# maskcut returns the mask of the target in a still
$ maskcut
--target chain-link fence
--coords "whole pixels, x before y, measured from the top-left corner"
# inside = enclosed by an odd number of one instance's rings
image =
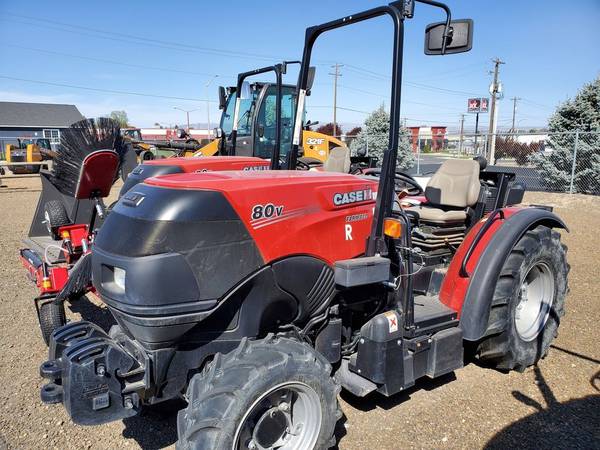
[[[465,133],[422,133],[405,136],[402,147],[409,147],[413,157],[409,172],[418,175],[430,175],[448,158],[470,159],[478,155],[484,155],[489,163],[489,170],[508,170],[515,173],[517,181],[524,183],[529,191],[561,192],[600,195],[600,133],[575,131],[563,133],[539,132],[498,133],[494,135]],[[372,145],[383,140],[384,136],[376,135],[368,136],[362,135],[360,146],[370,154],[379,151]],[[352,142],[355,136],[343,136],[355,154],[358,149]],[[368,149],[367,142],[372,143]]]

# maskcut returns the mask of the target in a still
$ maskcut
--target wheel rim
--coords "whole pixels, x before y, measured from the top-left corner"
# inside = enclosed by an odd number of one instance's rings
[[[528,271],[522,282],[520,296],[520,300],[515,311],[515,323],[518,334],[524,341],[531,341],[535,339],[543,329],[548,319],[554,298],[554,276],[552,271],[546,263],[542,262],[536,262]]]
[[[300,450],[314,448],[317,442],[322,422],[322,413],[319,395],[312,387],[300,382],[287,382],[274,387],[259,397],[251,406],[245,414],[237,428],[233,442],[233,449],[268,450]]]

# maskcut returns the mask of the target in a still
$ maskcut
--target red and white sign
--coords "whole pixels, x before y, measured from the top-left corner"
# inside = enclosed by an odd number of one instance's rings
[[[489,98],[469,98],[468,101],[468,109],[467,109],[469,113],[487,113],[488,111]]]
[[[392,333],[398,331],[398,318],[395,312],[391,311],[389,311],[384,314],[388,322],[389,329],[389,333]]]

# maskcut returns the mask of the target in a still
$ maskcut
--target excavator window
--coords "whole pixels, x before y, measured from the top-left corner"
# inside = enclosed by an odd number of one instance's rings
[[[276,140],[276,95],[277,91],[276,86],[269,86],[264,97],[257,116],[255,131],[255,137],[254,156],[265,158],[271,157]],[[282,86],[281,137],[281,147],[280,156],[284,156],[288,151],[291,145],[292,135],[292,120],[295,106],[294,87],[290,86]]]

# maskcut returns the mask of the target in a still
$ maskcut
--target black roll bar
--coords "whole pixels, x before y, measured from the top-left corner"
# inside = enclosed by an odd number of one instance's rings
[[[233,124],[232,131],[230,135],[231,145],[229,152],[229,156],[234,156],[236,151],[237,132],[242,86],[245,79],[256,75],[270,72],[274,72],[276,76],[276,139],[275,144],[271,158],[270,170],[275,170],[279,169],[280,150],[281,142],[281,115],[282,93],[282,76],[285,72],[284,68],[288,63],[283,63],[252,70],[238,74],[236,90],[236,103],[234,111]]]
[[[404,18],[413,16],[415,1],[441,8],[445,11],[447,16],[441,53],[445,52],[446,45],[451,35],[450,21],[451,17],[449,8],[442,3],[432,0],[402,0],[393,2],[388,5],[374,8],[319,25],[310,27],[306,30],[303,54],[297,88],[297,98],[292,149],[288,154],[286,165],[286,169],[295,169],[299,150],[303,125],[303,115],[311,56],[314,44],[318,37],[323,33],[346,26],[382,16],[388,15],[392,19],[394,28],[394,36],[390,109],[390,128],[388,144],[388,148],[384,153],[376,203],[370,236],[367,240],[365,255],[369,257],[385,251],[385,240],[383,234],[383,220],[392,214],[394,194],[394,178],[399,140],[403,50]]]

